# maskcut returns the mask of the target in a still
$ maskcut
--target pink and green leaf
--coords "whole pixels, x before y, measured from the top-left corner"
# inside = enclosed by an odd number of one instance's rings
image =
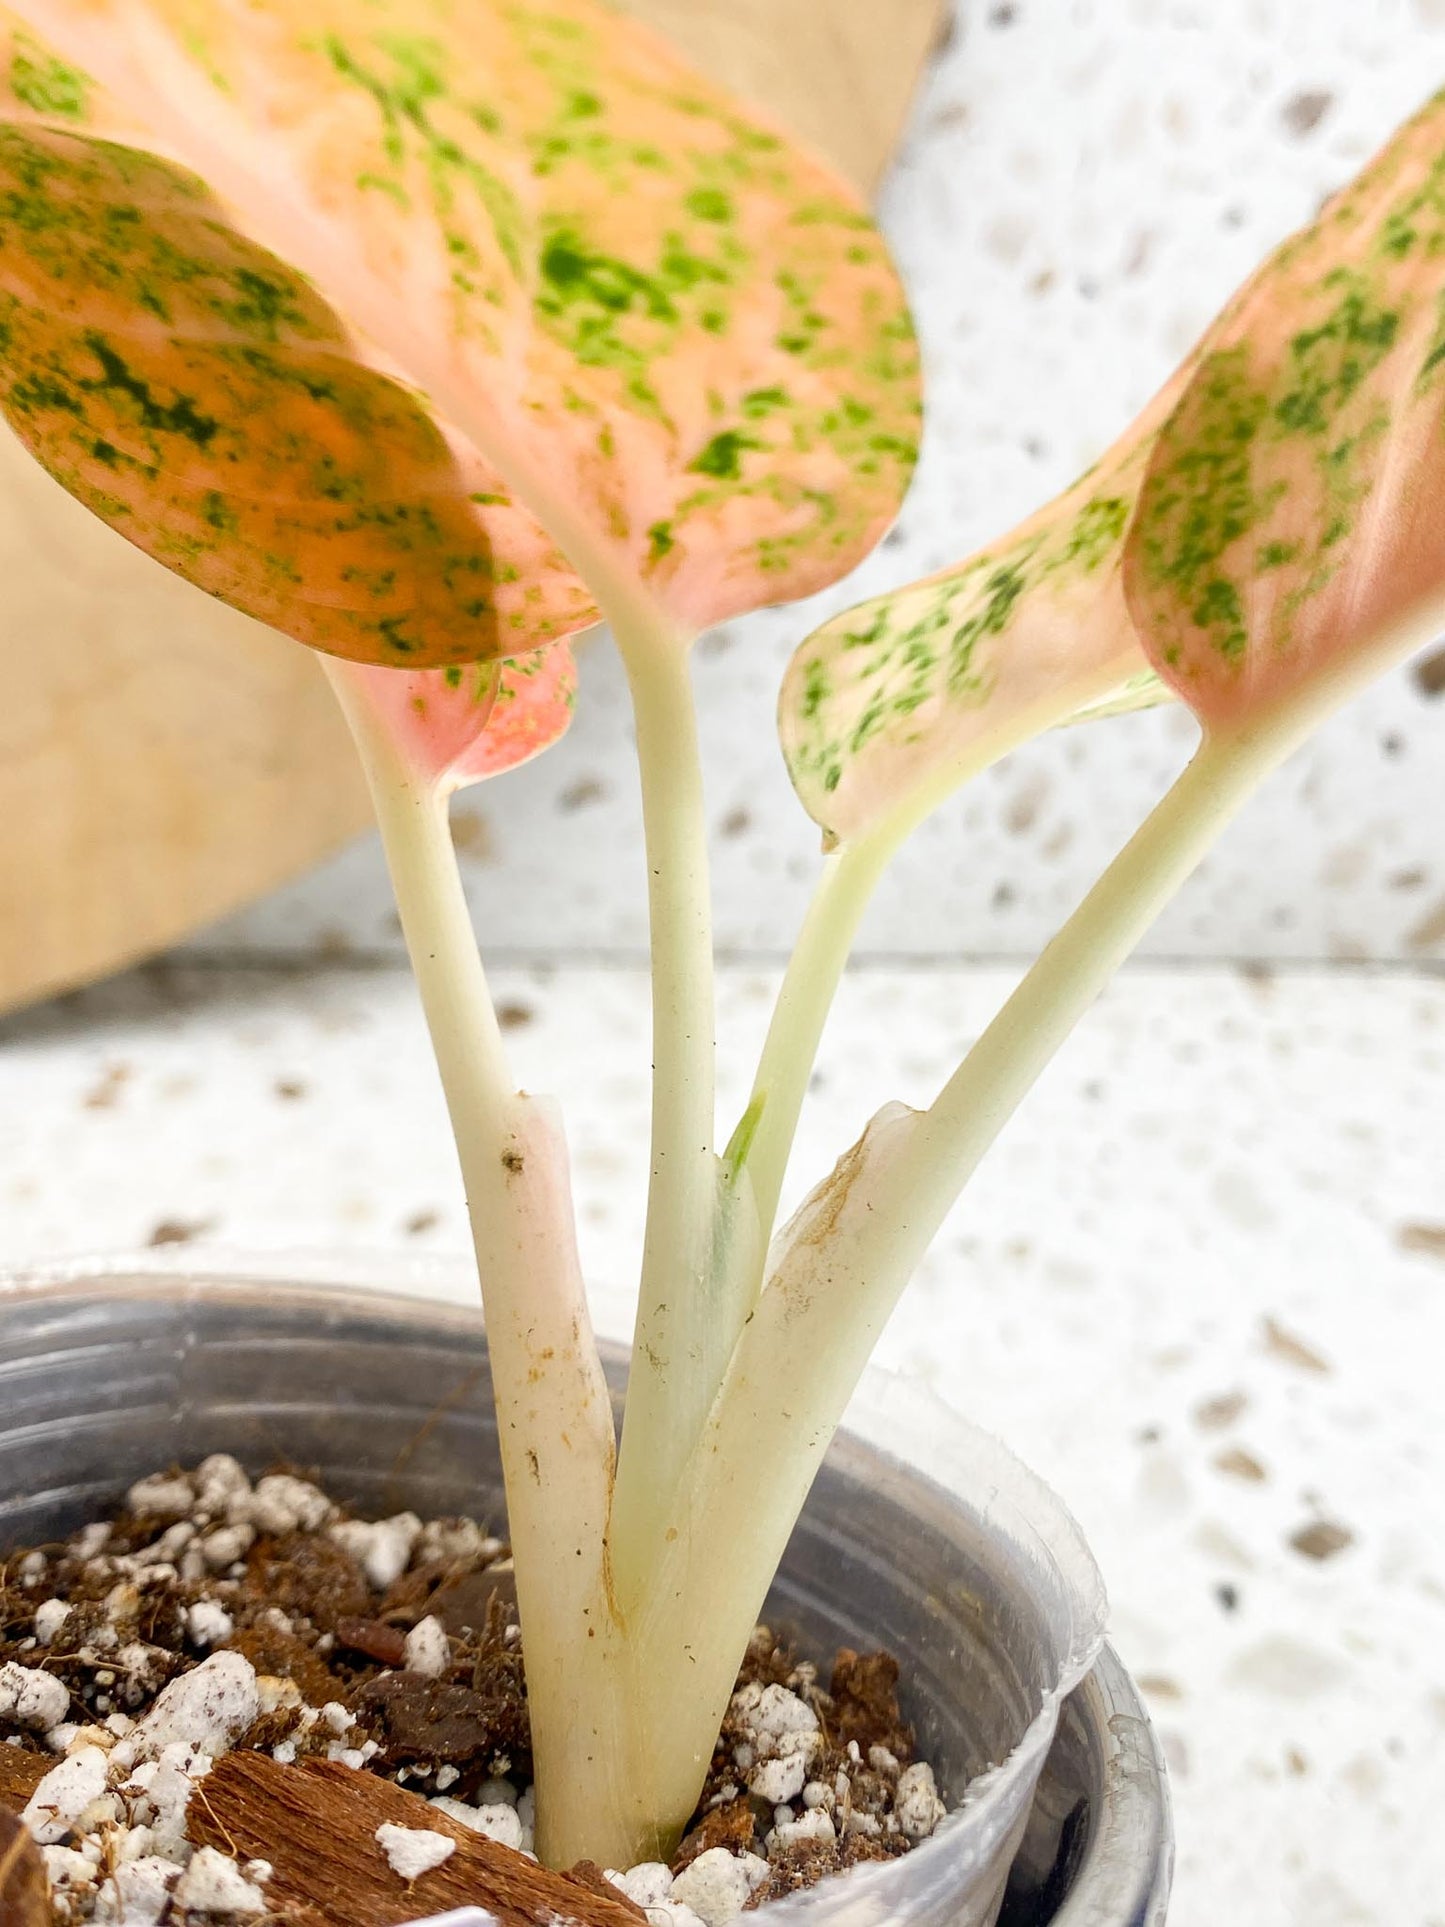
[[[1145,706],[1166,694],[1141,651],[1124,602],[1120,570],[1125,535],[1154,436],[1183,384],[1181,373],[1116,444],[1067,492],[989,547],[933,577],[873,599],[823,625],[798,648],[785,677],[778,715],[785,756],[798,796],[833,845],[855,841],[889,822],[908,822],[932,807],[963,780],[1036,733],[1081,717]]]
[[[233,227],[195,175],[132,144],[138,133],[95,85],[14,29],[0,32],[0,404],[23,441],[69,490],[131,540],[196,585],[325,652],[366,661],[415,665],[496,658],[573,631],[595,618],[592,602],[553,544],[471,449],[437,423],[418,394],[373,364],[310,284]]]
[[[1155,669],[1210,727],[1240,723],[1364,657],[1399,655],[1445,618],[1445,139],[1444,93],[1406,124],[1375,160],[1302,231],[1283,244],[1205,338],[1194,374],[1154,445],[1124,560],[1130,611]]]
[[[510,660],[409,673],[357,664],[338,671],[384,724],[387,734],[408,767],[446,794],[502,773],[531,759],[560,738],[570,725],[575,702],[575,665],[567,643],[559,643]]]
[[[851,190],[687,66],[650,33],[592,0],[381,0],[18,0],[30,32],[88,71],[144,132],[126,136],[192,171],[225,208],[224,247],[260,246],[325,306],[297,330],[337,329],[426,396],[434,431],[454,453],[459,440],[589,573],[644,591],[686,633],[756,605],[808,593],[841,575],[868,550],[895,513],[912,468],[919,413],[917,355],[901,290],[880,238]],[[212,390],[187,363],[183,389],[204,413]]]

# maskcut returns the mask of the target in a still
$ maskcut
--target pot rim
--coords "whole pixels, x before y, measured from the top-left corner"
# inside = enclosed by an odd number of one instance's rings
[[[1003,1807],[1021,1772],[1035,1778],[1052,1746],[1062,1702],[1086,1680],[1114,1699],[1118,1687],[1133,1702],[1129,1676],[1102,1640],[1106,1603],[1101,1576],[1076,1522],[1058,1497],[1004,1446],[930,1392],[870,1365],[838,1429],[838,1449],[884,1459],[948,1499],[968,1503],[955,1463],[936,1478],[927,1449],[930,1419],[946,1422],[955,1443],[966,1443],[991,1513],[999,1501],[1053,1568],[1072,1607],[1073,1635],[1054,1687],[1043,1694],[1040,1706],[1005,1760],[975,1776],[962,1802],[929,1840],[919,1843],[902,1862],[857,1868],[847,1886],[850,1905],[865,1889],[883,1903],[896,1865],[909,1866],[921,1877],[955,1856],[953,1820]],[[293,1303],[331,1309],[350,1301],[374,1314],[416,1318],[470,1334],[486,1328],[474,1281],[460,1255],[306,1250],[255,1252],[185,1244],[139,1252],[86,1253],[0,1268],[0,1318],[8,1301],[89,1297],[109,1280],[127,1297],[183,1303],[195,1297],[262,1292],[284,1283]],[[771,1917],[816,1921],[826,1900],[812,1890],[772,1903]],[[1089,1927],[1105,1918],[1083,1893],[1068,1893],[1054,1927]],[[1147,1791],[1125,1774],[1114,1783],[1142,1814],[1150,1806]],[[627,1347],[603,1339],[603,1354],[625,1359]],[[1150,1838],[1169,1836],[1166,1795],[1163,1825]],[[1163,1915],[1138,1914],[1139,1925]],[[1146,1745],[1158,1756],[1146,1723]]]

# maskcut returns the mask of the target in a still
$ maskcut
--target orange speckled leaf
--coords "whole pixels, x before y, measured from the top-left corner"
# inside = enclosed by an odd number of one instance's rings
[[[24,442],[63,485],[131,540],[198,586],[323,651],[376,663],[449,663],[510,654],[587,624],[591,602],[551,542],[468,445],[435,421],[415,393],[365,361],[357,344],[308,282],[238,232],[194,174],[127,143],[139,138],[92,84],[0,18],[0,405]]]
[[[861,558],[894,514],[912,468],[919,410],[917,356],[901,290],[880,238],[851,190],[689,68],[657,38],[593,0],[20,0],[18,11],[66,57],[87,65],[164,150],[196,170],[250,236],[305,273],[337,311],[423,389],[588,574],[616,596],[644,587],[682,631],[823,586]]]
[[[1445,102],[1434,98],[1311,225],[1281,247],[1203,341],[1198,368],[1154,447],[1124,561],[1129,608],[1157,670],[1209,726],[1242,721],[1358,658],[1399,655],[1436,628],[1445,587]]]
[[[356,665],[341,672],[386,725],[388,735],[408,765],[447,793],[499,774],[531,759],[559,739],[570,725],[575,701],[575,667],[569,646],[560,643],[512,660],[411,673]]]
[[[886,823],[910,825],[966,778],[1036,733],[1083,716],[1145,706],[1166,694],[1142,653],[1125,605],[1120,572],[1124,537],[1153,439],[1184,383],[1180,373],[1106,455],[1069,490],[990,547],[933,577],[873,599],[822,626],[798,648],[784,680],[778,717],[786,760],[799,797],[833,844],[855,841]]]

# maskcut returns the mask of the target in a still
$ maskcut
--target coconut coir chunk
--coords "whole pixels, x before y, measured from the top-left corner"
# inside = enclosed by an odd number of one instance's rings
[[[211,1846],[235,1858],[267,1858],[274,1870],[265,1887],[268,1910],[289,1927],[395,1927],[423,1916],[471,1905],[491,1913],[502,1927],[552,1927],[562,1919],[585,1927],[644,1927],[646,1915],[588,1867],[574,1875],[554,1873],[446,1815],[417,1795],[381,1778],[338,1763],[316,1760],[283,1767],[262,1753],[234,1752],[222,1758],[197,1786],[187,1810],[187,1834],[197,1846]],[[374,1834],[384,1824],[440,1832],[457,1843],[449,1859],[408,1884],[395,1872]]]

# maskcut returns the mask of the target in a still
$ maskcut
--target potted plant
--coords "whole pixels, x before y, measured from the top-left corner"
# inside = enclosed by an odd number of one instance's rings
[[[624,1867],[668,1853],[692,1811],[758,1610],[821,1460],[890,1308],[977,1162],[1089,1002],[1252,790],[1327,713],[1432,632],[1445,568],[1428,510],[1440,436],[1444,104],[1432,102],[1358,179],[1257,272],[1138,421],[1072,489],[983,553],[826,624],[795,653],[779,706],[784,755],[829,850],[743,1116],[715,1134],[710,910],[688,647],[710,623],[835,581],[879,539],[908,485],[920,415],[917,358],[902,291],[864,209],[827,171],[594,0],[353,0],[218,8],[170,0],[27,0],[14,8],[0,154],[0,401],[21,438],[67,489],[178,574],[321,651],[365,765],[457,1140],[481,1277],[527,1668],[542,1860]],[[604,618],[624,658],[635,710],[652,918],[654,1005],[653,1176],[621,1445],[576,1259],[562,1127],[552,1106],[515,1088],[458,881],[445,816],[450,793],[543,749],[565,730],[573,693],[566,637]],[[886,1106],[784,1227],[774,1220],[817,1042],[863,906],[898,843],[960,783],[1036,732],[1173,696],[1201,721],[1199,752],[925,1111]]]

